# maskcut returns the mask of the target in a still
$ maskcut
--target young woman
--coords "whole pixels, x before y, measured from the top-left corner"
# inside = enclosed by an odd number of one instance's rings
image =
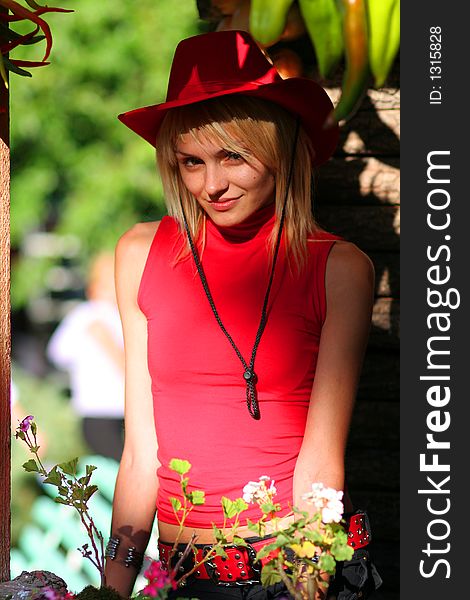
[[[168,497],[179,496],[178,476],[167,467],[173,457],[191,461],[190,485],[206,491],[206,503],[190,512],[180,542],[188,542],[195,533],[199,545],[213,543],[212,523],[222,524],[221,497],[240,498],[244,484],[266,474],[276,481],[277,497],[286,514],[290,505],[306,508],[300,497],[316,482],[344,490],[344,453],[357,385],[370,324],[374,285],[372,263],[357,247],[319,229],[312,216],[312,170],[331,156],[337,141],[337,127],[324,127],[333,106],[325,92],[310,79],[282,80],[247,32],[228,31],[201,35],[182,41],[175,52],[166,102],[120,115],[122,122],[155,146],[169,213],[160,223],[137,224],[120,239],[116,253],[116,286],[125,339],[126,370],[125,445],[115,491],[111,538],[106,569],[107,583],[125,596],[130,594],[156,513],[163,557],[179,531]],[[238,569],[214,573],[202,568],[174,596],[208,598],[274,598],[286,593],[280,585],[264,591],[256,580],[251,557],[242,549],[234,549]],[[244,516],[256,521],[259,510],[252,504]],[[244,521],[238,535],[252,537]],[[249,539],[257,551],[266,541]]]

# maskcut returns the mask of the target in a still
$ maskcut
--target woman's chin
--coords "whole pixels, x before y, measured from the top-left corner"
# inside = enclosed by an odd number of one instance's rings
[[[232,227],[242,223],[250,217],[250,213],[245,211],[239,210],[235,206],[225,210],[220,210],[219,208],[215,208],[211,206],[209,210],[206,211],[211,220],[219,227]]]
[[[219,227],[233,227],[241,224],[248,220],[264,206],[247,207],[237,204],[236,200],[229,206],[219,206],[216,202],[206,208],[206,212],[210,219]]]

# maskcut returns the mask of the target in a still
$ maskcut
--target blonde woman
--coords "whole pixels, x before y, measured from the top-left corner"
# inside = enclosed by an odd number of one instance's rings
[[[338,128],[324,125],[333,105],[324,91],[314,81],[296,78],[283,81],[247,33],[232,31],[200,35],[180,42],[174,57],[166,102],[125,113],[119,119],[155,147],[169,213],[161,222],[136,225],[121,238],[116,251],[116,286],[125,339],[126,361],[125,445],[115,492],[111,538],[108,547],[107,582],[125,597],[131,592],[155,516],[158,521],[161,559],[175,541],[179,527],[168,498],[179,495],[178,476],[167,467],[174,456],[191,461],[191,485],[206,492],[206,502],[189,513],[180,542],[186,543],[196,534],[199,547],[213,542],[212,523],[221,524],[220,496],[239,497],[246,482],[266,474],[276,481],[277,498],[287,513],[289,504],[305,507],[301,497],[317,481],[340,490],[345,486],[344,453],[361,365],[369,331],[374,285],[372,262],[354,245],[321,230],[314,221],[311,206],[313,169],[328,159],[337,144]],[[242,547],[231,549],[230,568],[223,565],[213,573],[202,567],[174,597],[223,598],[287,598],[283,585],[262,589],[250,554]],[[252,537],[245,519],[257,520],[258,508],[250,504],[239,532],[257,551],[268,541]]]

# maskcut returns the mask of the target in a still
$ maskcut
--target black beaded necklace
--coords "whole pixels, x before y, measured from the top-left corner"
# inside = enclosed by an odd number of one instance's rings
[[[289,170],[286,190],[274,252],[270,275],[262,307],[260,320],[251,355],[250,361],[247,363],[231,336],[225,327],[217,311],[198,252],[193,241],[181,199],[180,200],[184,225],[190,247],[199,276],[205,293],[215,318],[219,326],[234,350],[244,369],[243,376],[246,383],[246,400],[249,413],[256,421],[261,418],[256,388],[257,376],[254,367],[257,350],[267,323],[267,307],[275,270],[285,218],[287,200],[292,178],[294,159],[299,132],[300,123],[297,119],[292,152],[292,157]]]

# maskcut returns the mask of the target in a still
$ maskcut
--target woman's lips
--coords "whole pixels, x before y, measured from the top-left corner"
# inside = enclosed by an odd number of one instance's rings
[[[217,211],[224,211],[229,209],[240,199],[238,198],[233,198],[231,199],[225,199],[216,201],[212,201],[210,202],[210,206]]]

